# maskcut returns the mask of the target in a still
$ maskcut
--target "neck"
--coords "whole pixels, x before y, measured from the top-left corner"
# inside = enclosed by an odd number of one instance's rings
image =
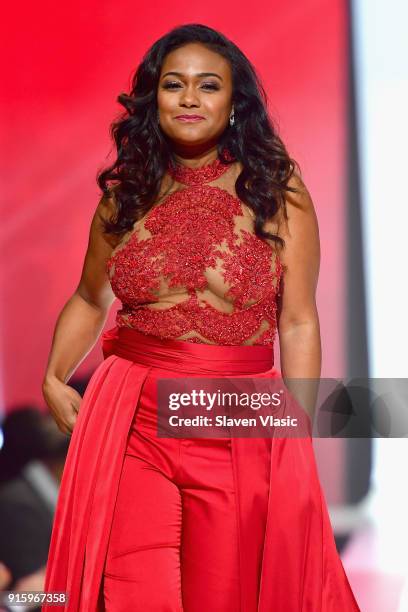
[[[187,146],[177,145],[173,145],[173,151],[176,162],[187,167],[196,168],[212,163],[218,156],[217,143],[209,145],[206,143],[205,145]]]

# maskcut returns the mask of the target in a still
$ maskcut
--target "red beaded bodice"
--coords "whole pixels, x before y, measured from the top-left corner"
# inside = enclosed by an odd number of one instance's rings
[[[280,259],[272,247],[254,234],[254,214],[238,198],[227,190],[225,180],[230,166],[217,158],[213,163],[194,169],[181,165],[169,166],[168,172],[179,187],[147,212],[144,218],[136,222],[128,238],[115,249],[107,263],[107,269],[114,294],[122,301],[122,308],[116,313],[117,326],[130,326],[144,333],[166,338],[225,345],[258,344],[273,344],[276,331],[276,302],[282,270]]]

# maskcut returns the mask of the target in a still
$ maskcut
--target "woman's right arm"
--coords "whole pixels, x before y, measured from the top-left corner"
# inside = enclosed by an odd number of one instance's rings
[[[109,218],[116,212],[113,197],[103,196],[100,200],[91,223],[88,246],[78,287],[62,309],[57,319],[47,366],[42,386],[44,398],[60,430],[69,435],[73,430],[82,398],[76,390],[66,384],[76,369],[96,343],[103,329],[112,304],[115,299],[106,270],[106,263],[115,245],[114,240],[103,234],[102,220]]]

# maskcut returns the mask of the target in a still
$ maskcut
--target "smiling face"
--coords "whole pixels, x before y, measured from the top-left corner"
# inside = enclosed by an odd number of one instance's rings
[[[190,43],[169,53],[164,59],[159,80],[157,96],[159,122],[163,131],[176,145],[187,148],[215,144],[227,126],[232,108],[232,77],[230,65],[227,59],[199,43]]]

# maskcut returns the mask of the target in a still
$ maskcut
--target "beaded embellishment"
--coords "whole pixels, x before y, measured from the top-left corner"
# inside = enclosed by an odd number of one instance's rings
[[[169,174],[178,182],[191,186],[205,183],[216,180],[218,178],[229,168],[228,164],[223,163],[218,156],[213,162],[196,168],[191,168],[181,164],[174,165],[169,164],[168,169]],[[231,160],[234,158],[227,148],[223,152],[226,159]]]
[[[115,249],[106,266],[114,293],[122,301],[122,307],[117,313],[116,321],[118,326],[131,326],[141,332],[161,337],[195,342],[226,345],[255,344],[273,344],[276,332],[276,302],[282,270],[280,259],[268,243],[256,236],[253,230],[253,219],[244,213],[242,202],[222,187],[207,184],[216,180],[230,168],[218,158],[210,164],[194,169],[181,165],[169,168],[169,173],[185,187],[167,196],[163,202],[151,209],[119,250]]]

